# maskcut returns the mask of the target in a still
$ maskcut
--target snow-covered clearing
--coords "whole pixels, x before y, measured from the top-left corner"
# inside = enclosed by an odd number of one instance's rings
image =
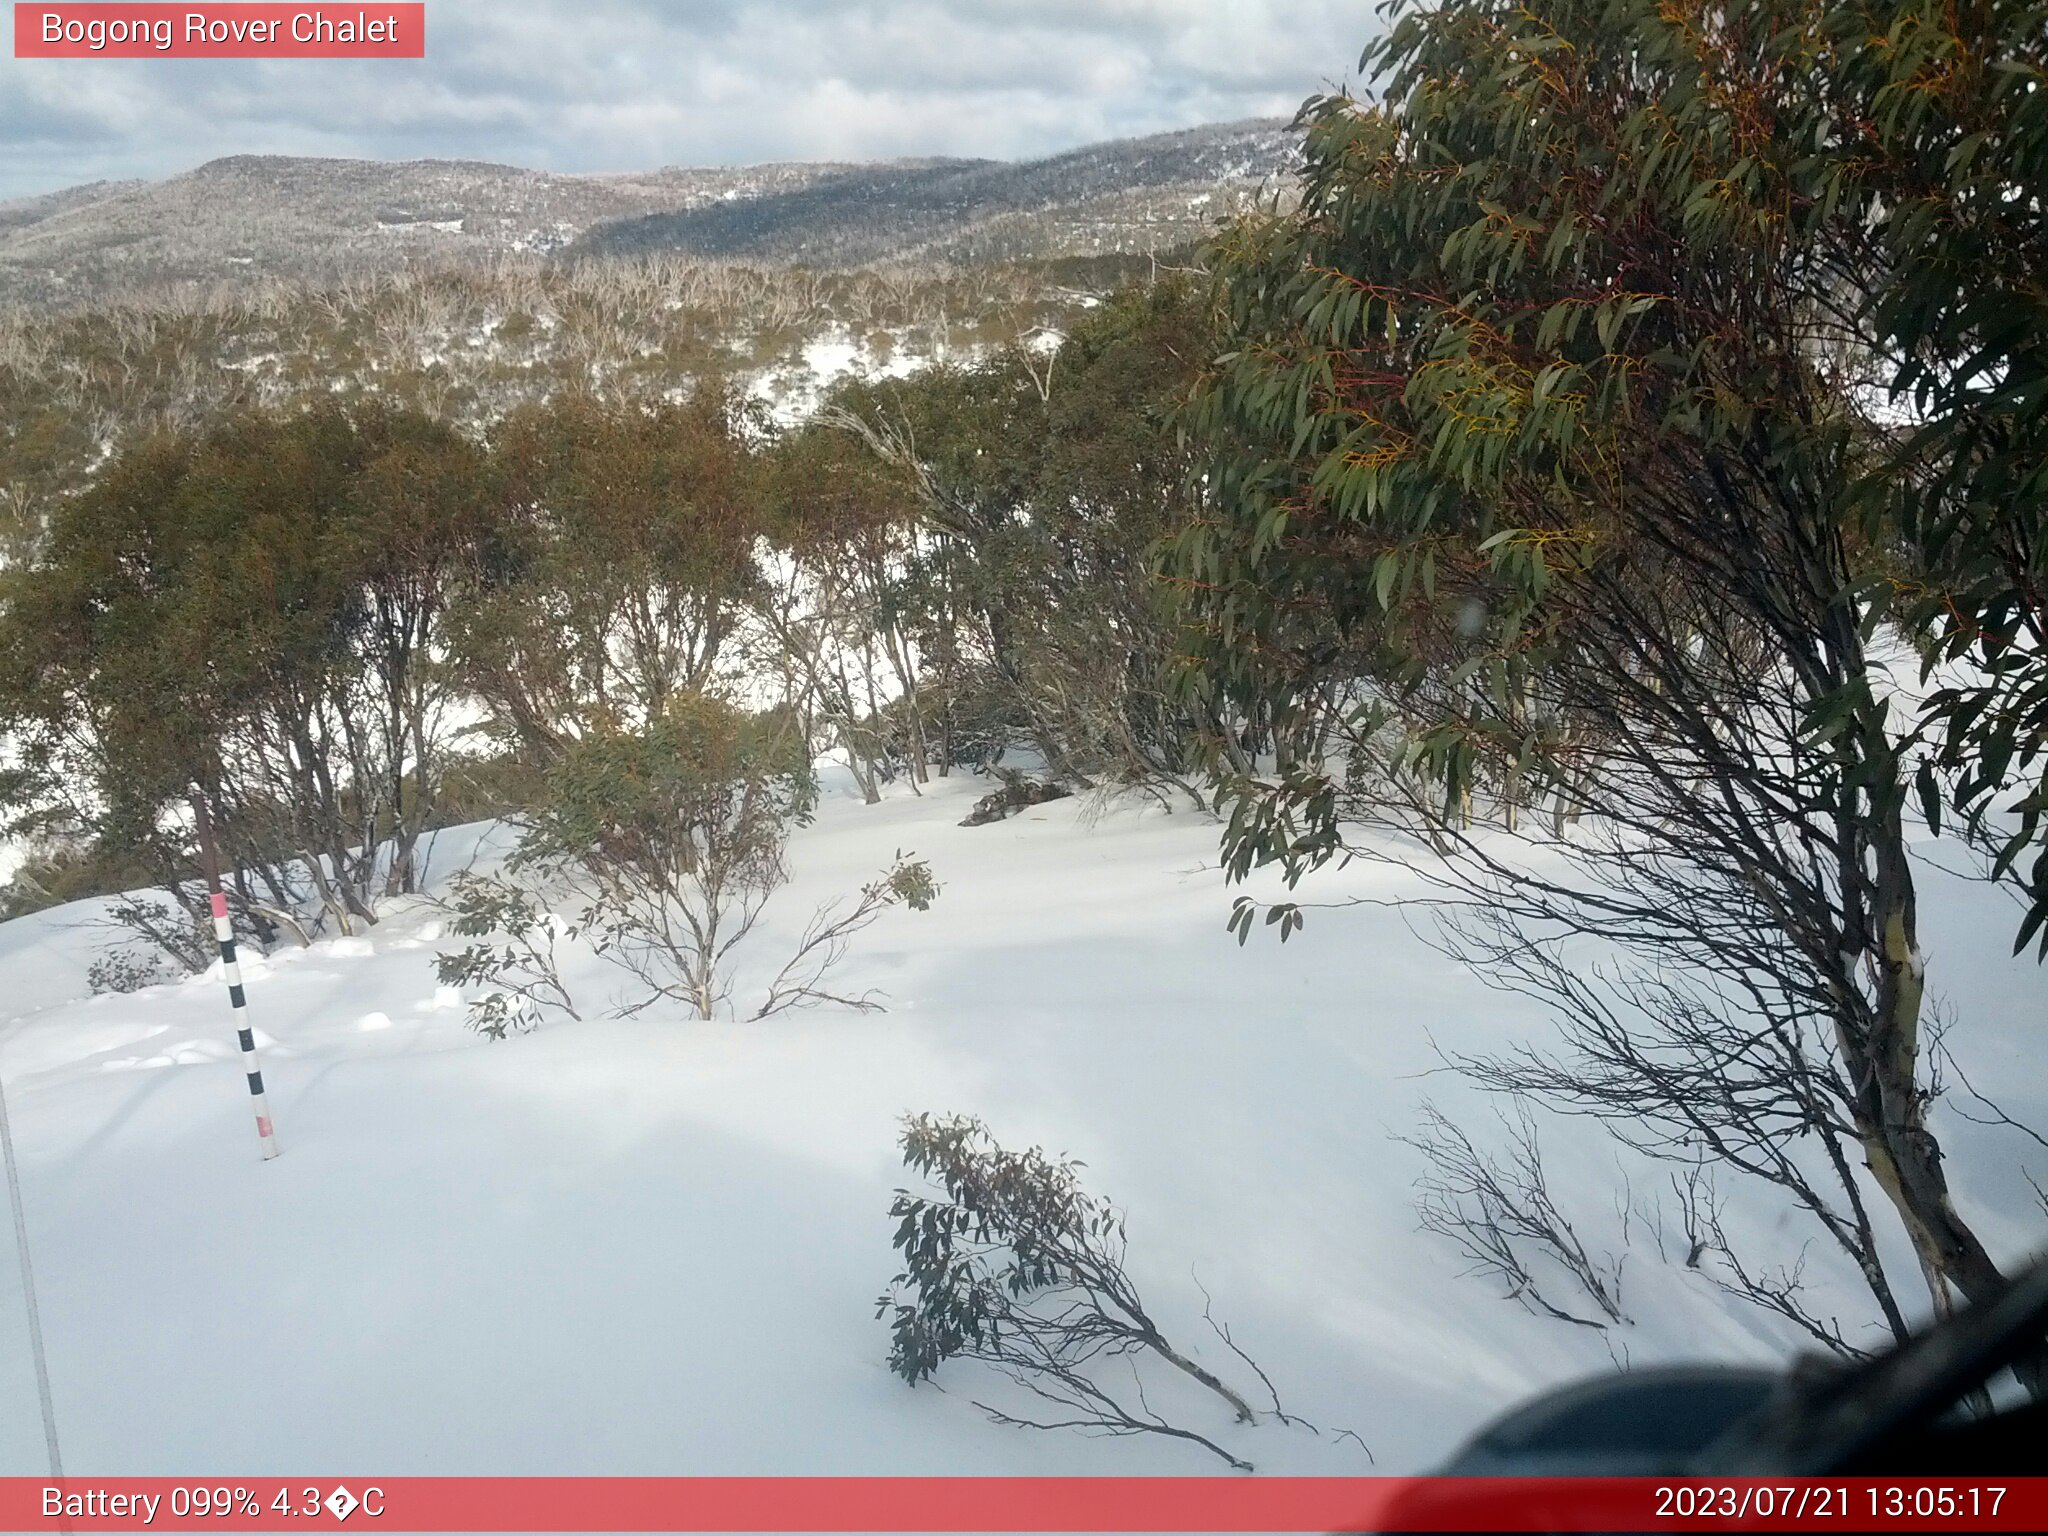
[[[929,352],[909,345],[906,333],[887,333],[892,344],[885,357],[878,354],[870,338],[856,337],[844,327],[834,327],[825,334],[805,341],[793,357],[777,363],[753,377],[748,386],[749,395],[766,407],[771,419],[779,426],[794,426],[814,414],[833,385],[846,376],[860,379],[903,378],[937,361],[971,362],[982,350],[973,346],[947,348],[942,343]]]
[[[1273,1424],[1235,1430],[1214,1401],[1155,1382],[1153,1401],[1273,1473],[1422,1469],[1483,1419],[1544,1384],[1610,1367],[1608,1340],[1632,1358],[1784,1358],[1790,1341],[1636,1237],[1622,1281],[1633,1326],[1603,1334],[1527,1315],[1414,1228],[1419,1155],[1395,1140],[1428,1095],[1473,1127],[1488,1113],[1432,1067],[1429,1033],[1471,1045],[1541,1032],[1544,1018],[1440,959],[1387,907],[1317,914],[1290,943],[1230,941],[1212,821],[1147,804],[1058,802],[981,829],[955,825],[987,782],[962,778],[870,807],[840,793],[792,843],[796,882],[775,899],[753,953],[770,970],[816,903],[850,891],[901,849],[927,858],[946,889],[931,912],[894,911],[862,938],[842,979],[888,992],[887,1014],[801,1013],[758,1024],[640,1020],[560,1024],[497,1044],[475,1037],[431,971],[444,917],[424,901],[397,908],[374,930],[246,965],[284,1156],[260,1163],[219,974],[129,995],[86,998],[85,968],[104,939],[76,906],[0,925],[0,1055],[14,1113],[67,1470],[78,1475],[373,1469],[377,1474],[1223,1472],[1200,1450],[1158,1438],[1104,1440],[991,1426],[969,1401],[1003,1386],[959,1363],[914,1392],[889,1374],[874,1301],[895,1269],[886,1207],[898,1183],[897,1117],[910,1110],[975,1112],[1009,1145],[1041,1144],[1086,1160],[1089,1184],[1128,1208],[1132,1273],[1170,1338],[1257,1392],[1202,1320],[1202,1288],[1298,1415],[1360,1433],[1376,1454]],[[2048,1124],[2040,972],[2007,957],[2011,909],[1993,892],[1931,877],[1923,918],[1935,978],[1959,1018],[1950,1040],[1974,1081],[2017,1117]],[[2007,1259],[2039,1236],[2021,1164],[2048,1181],[2048,1157],[2021,1136],[1939,1115],[1967,1213]],[[39,1472],[42,1448],[10,1236],[0,1241],[0,1473]],[[1595,1250],[1618,1244],[1612,1145],[1585,1122],[1554,1122],[1544,1132],[1559,1197]],[[1315,891],[1403,894],[1402,870],[1353,866]],[[1816,1248],[1818,1297],[1857,1318],[1871,1311]],[[478,828],[439,839],[439,878],[492,839]],[[1729,1209],[1762,1242],[1777,1215],[1738,1196]],[[579,968],[580,999],[602,1004],[611,972]],[[1806,1234],[1788,1227],[1773,1258],[1791,1259]]]

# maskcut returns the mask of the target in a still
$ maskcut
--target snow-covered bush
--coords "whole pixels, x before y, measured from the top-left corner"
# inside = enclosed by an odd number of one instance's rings
[[[113,949],[96,959],[87,970],[87,982],[92,994],[129,994],[176,978],[164,957],[161,953],[141,953],[126,949]]]
[[[218,953],[210,921],[202,915],[206,892],[194,884],[180,883],[177,905],[157,896],[124,895],[107,908],[106,925],[148,943],[156,952],[151,958],[166,974],[164,980],[172,973],[197,974],[207,969]],[[123,953],[135,958],[132,951],[115,950],[107,958]],[[117,965],[107,973],[111,977],[124,971]]]
[[[492,1040],[535,1029],[549,1011],[558,1009],[572,1019],[580,1017],[558,970],[556,940],[575,934],[553,914],[542,910],[531,892],[510,881],[465,871],[454,878],[449,904],[454,911],[453,932],[481,941],[436,957],[436,975],[444,985],[487,987],[469,1006],[470,1025]]]
[[[1171,1424],[1152,1409],[1139,1387],[1132,1403],[1098,1380],[1103,1364],[1149,1353],[1228,1403],[1238,1423],[1253,1423],[1256,1414],[1239,1393],[1170,1344],[1148,1313],[1125,1267],[1125,1218],[1110,1202],[1081,1189],[1078,1161],[1050,1157],[1037,1147],[1018,1154],[1001,1148],[981,1121],[971,1116],[907,1117],[901,1142],[907,1167],[940,1185],[938,1197],[898,1190],[889,1212],[899,1223],[893,1240],[905,1266],[877,1302],[877,1316],[891,1320],[890,1368],[914,1387],[953,1358],[987,1363],[1060,1411],[1052,1422],[1027,1419],[977,1403],[996,1422],[1034,1428],[1081,1428],[1114,1435],[1155,1433],[1196,1443],[1243,1471],[1251,1466],[1204,1435]]]
[[[794,953],[778,974],[752,1017],[758,1020],[791,1008],[833,1003],[865,1012],[880,1008],[872,991],[856,995],[837,994],[824,989],[825,976],[843,959],[852,938],[892,906],[905,905],[916,911],[927,910],[941,890],[927,863],[897,852],[889,868],[862,887],[851,904],[829,903],[819,908],[806,928]]]
[[[453,899],[457,933],[481,941],[436,960],[443,983],[487,988],[472,1008],[472,1024],[495,1038],[531,1026],[553,1008],[576,1015],[557,964],[557,940],[580,941],[637,983],[614,1016],[632,1016],[669,1001],[706,1020],[730,1010],[733,952],[754,930],[770,897],[788,880],[783,854],[790,824],[808,819],[815,789],[800,730],[785,711],[753,714],[706,694],[677,697],[642,730],[606,730],[566,744],[546,771],[543,791],[503,877],[458,877]],[[825,983],[854,936],[895,905],[926,909],[940,890],[927,863],[901,854],[848,902],[828,903],[817,910],[748,1017],[759,1019],[792,1008],[830,1002],[865,1012],[878,1006],[872,993],[836,994]],[[575,915],[565,922],[543,909],[542,889],[566,902]]]
[[[1598,1330],[1631,1322],[1621,1309],[1622,1258],[1591,1253],[1556,1200],[1544,1164],[1533,1113],[1524,1099],[1515,1099],[1515,1119],[1500,1119],[1506,1145],[1496,1152],[1482,1149],[1463,1126],[1427,1102],[1421,1107],[1422,1129],[1402,1139],[1425,1157],[1431,1170],[1417,1185],[1417,1210],[1422,1230],[1451,1242],[1468,1262],[1468,1272],[1498,1282],[1506,1296],[1536,1314]]]

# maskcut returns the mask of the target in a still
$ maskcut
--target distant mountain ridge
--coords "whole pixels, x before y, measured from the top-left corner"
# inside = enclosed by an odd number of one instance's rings
[[[580,242],[580,249],[610,252],[673,248],[701,255],[835,264],[867,262],[910,254],[950,254],[974,228],[995,220],[1092,207],[1102,226],[1164,222],[1183,234],[1171,212],[1174,193],[1186,194],[1199,212],[1203,195],[1219,189],[1250,190],[1288,175],[1294,163],[1294,141],[1283,120],[1256,120],[1096,145],[1030,162],[944,161],[922,166],[882,165],[821,178],[772,198],[722,202],[601,224]],[[1027,249],[1026,237],[1013,256],[1095,254],[1077,249]]]
[[[0,205],[0,303],[83,303],[167,284],[212,284],[265,276],[321,280],[419,262],[438,263],[561,249],[604,220],[688,207],[717,198],[768,195],[855,167],[828,164],[659,171],[635,175],[559,175],[481,161],[387,162],[241,154],[160,181],[105,183]]]
[[[815,162],[598,175],[556,174],[475,161],[373,161],[238,154],[161,181],[98,183],[0,204],[0,303],[72,306],[171,285],[241,284],[262,276],[320,281],[405,265],[477,261],[522,254],[598,257],[670,251],[706,258],[838,267],[908,259],[962,262],[1150,251],[1182,244],[1291,176],[1297,146],[1283,119],[1225,124],[1100,144],[1026,162],[932,158],[863,164]]]

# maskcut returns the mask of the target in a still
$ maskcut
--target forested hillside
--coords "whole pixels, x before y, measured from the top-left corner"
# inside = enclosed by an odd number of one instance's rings
[[[380,162],[256,155],[222,158],[161,182],[100,184],[0,205],[0,306],[76,307],[164,294],[204,300],[254,291],[277,279],[321,285],[561,252],[648,254],[837,268],[881,261],[975,262],[1148,253],[1186,245],[1260,197],[1284,193],[1292,170],[1292,142],[1279,122],[1251,122],[1108,143],[1026,163],[943,160],[860,165],[823,162],[577,176],[461,161]]]
[[[22,559],[62,493],[80,488],[116,446],[156,430],[198,427],[222,411],[365,395],[409,403],[433,416],[480,430],[518,404],[567,390],[649,400],[683,395],[703,376],[729,377],[784,415],[807,412],[842,371],[899,372],[930,360],[966,356],[1058,330],[1144,262],[1125,259],[954,267],[912,266],[833,273],[650,256],[554,264],[530,257],[489,266],[392,273],[329,286],[273,281],[205,296],[158,296],[79,311],[0,310],[0,547]]]
[[[829,266],[907,257],[992,261],[1051,256],[1138,253],[1181,245],[1285,186],[1294,166],[1294,139],[1279,122],[1253,122],[1096,146],[1024,164],[961,162],[869,168],[815,180],[773,198],[727,199],[673,212],[609,221],[584,236],[582,248],[605,252],[677,250],[705,256],[794,260]]]

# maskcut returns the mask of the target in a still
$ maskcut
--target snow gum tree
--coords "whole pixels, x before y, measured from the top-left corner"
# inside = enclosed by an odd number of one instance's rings
[[[814,790],[807,761],[787,720],[762,721],[705,694],[679,696],[641,730],[594,733],[566,745],[549,774],[545,800],[532,814],[515,863],[547,869],[568,883],[587,903],[577,926],[644,984],[639,1008],[666,999],[682,1003],[695,1017],[711,1019],[726,995],[724,960],[752,929],[767,899],[787,880],[783,856],[787,822],[808,817]]]
[[[378,898],[413,888],[415,847],[432,814],[447,731],[443,710],[451,682],[441,663],[441,627],[451,593],[477,576],[490,558],[492,505],[481,451],[449,428],[406,411],[375,405],[323,407],[295,414],[230,414],[202,433],[159,437],[131,447],[58,509],[34,565],[9,575],[0,633],[8,664],[0,704],[39,787],[27,795],[32,814],[59,817],[141,857],[191,906],[190,867],[174,811],[195,795],[207,800],[238,897],[288,920],[308,885],[318,911],[343,926],[374,921]]]
[[[790,827],[808,820],[816,795],[807,742],[787,709],[753,714],[708,694],[674,696],[659,715],[638,730],[592,732],[564,746],[548,771],[541,803],[527,814],[520,846],[507,867],[516,882],[568,892],[580,909],[567,928],[635,979],[635,993],[615,1011],[625,1017],[670,1002],[698,1019],[717,1018],[732,996],[734,953],[754,932],[765,907],[788,878],[784,852]],[[844,957],[849,940],[893,905],[927,909],[939,891],[927,864],[900,855],[849,901],[819,908],[750,1017],[758,1020],[790,1008],[830,1003],[867,1011],[877,1006],[871,996],[835,993],[825,986],[825,975]],[[442,961],[442,978],[521,989],[514,974],[545,975],[555,1003],[567,1006],[551,957],[540,965],[531,939],[541,921],[526,890],[500,882],[470,887],[490,900],[471,903],[466,935],[504,934],[511,948],[478,947]]]
[[[2030,903],[2017,944],[2037,937],[2048,956],[2048,532],[2048,315],[2039,275],[2048,265],[2043,189],[2048,183],[2048,13],[2037,3],[1830,8],[1819,23],[1838,76],[1826,79],[1832,142],[1847,152],[1852,196],[1830,233],[1833,245],[1861,274],[1855,319],[1910,427],[1895,430],[1865,484],[1875,525],[1913,550],[1914,565],[1878,591],[1941,672],[1929,706],[1954,806],[1999,842],[1998,867],[2021,877]]]
[[[1175,278],[1123,290],[1074,327],[1053,352],[1018,345],[970,365],[928,369],[908,379],[856,383],[843,389],[824,419],[855,434],[895,470],[916,517],[913,576],[900,590],[911,624],[940,666],[940,703],[971,687],[983,693],[993,714],[1036,748],[1053,775],[1072,784],[1173,784],[1194,793],[1199,739],[1210,726],[1168,687],[1176,624],[1150,561],[1155,545],[1185,514],[1189,460],[1173,411],[1210,348],[1209,315],[1188,283]]]
[[[846,433],[813,425],[788,435],[772,450],[770,535],[784,576],[759,588],[754,612],[769,670],[807,722],[807,735],[841,747],[866,801],[879,801],[881,783],[902,763],[914,787],[949,769],[954,724],[948,684],[960,667],[957,625],[933,576],[932,551],[918,529],[915,504],[899,476]]]
[[[1955,1205],[1928,1110],[1926,971],[1907,836],[1916,804],[1941,797],[1913,708],[1892,698],[1878,658],[1885,593],[1936,562],[1872,488],[1897,472],[1900,432],[1880,411],[1913,313],[1893,291],[1905,240],[1874,164],[1892,152],[1884,113],[1911,118],[1959,54],[1913,42],[1961,23],[1923,6],[1461,0],[1391,13],[1391,30],[1365,52],[1376,100],[1322,99],[1306,107],[1305,189],[1299,212],[1238,226],[1213,251],[1227,340],[1189,417],[1208,452],[1205,505],[1171,556],[1188,624],[1188,687],[1212,708],[1271,724],[1279,771],[1234,778],[1227,861],[1235,874],[1270,860],[1295,877],[1346,851],[1346,818],[1399,813],[1443,854],[1448,881],[1521,925],[1524,952],[1566,934],[1598,934],[1634,956],[1643,978],[1691,978],[1675,1013],[1695,1028],[1703,1009],[1739,1036],[1746,1018],[1841,1071],[1810,1111],[1847,1141],[1909,1238],[1937,1307],[1999,1290],[2000,1268]],[[1996,9],[1981,79],[2033,79],[2041,38]],[[1518,837],[1570,851],[1545,877],[1473,828],[1484,795]],[[2031,539],[1978,502],[1969,538]],[[1924,153],[1911,162],[1925,189],[1944,175]]]
[[[569,396],[518,410],[496,431],[492,447],[503,503],[505,565],[493,583],[452,615],[453,650],[465,680],[489,712],[491,732],[540,762],[589,731],[635,728],[659,716],[672,699],[711,685],[761,577],[753,560],[765,496],[758,458],[747,441],[739,400],[713,382],[702,382],[682,405]]]

